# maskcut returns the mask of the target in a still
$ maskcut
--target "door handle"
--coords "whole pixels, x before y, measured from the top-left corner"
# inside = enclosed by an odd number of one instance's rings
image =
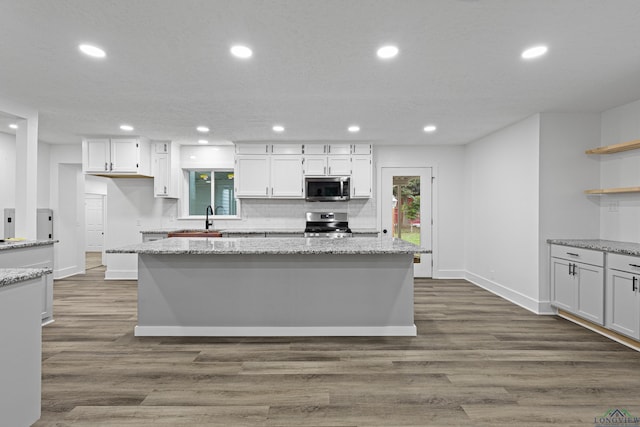
[[[632,276],[632,291],[635,292],[638,290],[638,287],[636,283],[637,283],[638,279],[634,276]]]
[[[387,229],[383,229],[383,234],[387,234],[388,232],[388,230]]]

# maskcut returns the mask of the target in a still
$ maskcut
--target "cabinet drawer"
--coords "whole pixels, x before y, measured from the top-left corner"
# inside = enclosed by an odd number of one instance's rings
[[[613,254],[611,253],[607,255],[607,264],[608,268],[640,274],[640,257],[618,254]]]
[[[572,247],[559,245],[551,245],[551,256],[554,257],[599,266],[604,266],[604,253],[600,251]]]

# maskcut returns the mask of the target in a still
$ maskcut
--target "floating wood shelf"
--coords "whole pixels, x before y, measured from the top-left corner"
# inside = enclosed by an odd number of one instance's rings
[[[602,194],[608,194],[629,193],[633,193],[640,192],[640,187],[622,187],[618,188],[597,189],[585,190],[585,194],[591,194],[595,195]]]
[[[585,151],[586,154],[610,154],[615,153],[637,149],[640,149],[640,140],[635,140],[612,145],[590,149]]]

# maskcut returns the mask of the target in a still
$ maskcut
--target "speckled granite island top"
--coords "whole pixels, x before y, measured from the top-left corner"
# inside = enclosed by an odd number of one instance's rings
[[[292,234],[298,233],[302,235],[304,232],[304,226],[303,228],[289,229],[220,229],[219,231],[224,234],[228,234],[231,238],[234,234]],[[187,228],[179,229],[171,228],[173,229],[163,229],[149,229],[140,231],[141,234],[165,234],[170,232],[191,231],[189,230],[204,231],[203,229],[191,229]],[[352,232],[354,235],[363,234],[374,234],[379,233],[377,229],[373,228],[352,228]]]
[[[0,251],[32,247],[38,246],[51,245],[58,242],[57,240],[26,240],[20,241],[0,242]]]
[[[597,239],[548,239],[547,243],[552,244],[600,251],[614,253],[637,256],[640,256],[640,244],[631,242],[625,242]]]
[[[401,240],[384,237],[369,237],[336,239],[292,237],[286,238],[252,239],[230,238],[172,238],[107,250],[106,253],[123,253],[156,254],[160,255],[169,254],[216,254],[346,254],[397,254],[430,253],[431,251]]]
[[[47,268],[0,268],[0,287],[6,286],[17,283],[40,277],[46,274],[52,273],[52,270]]]

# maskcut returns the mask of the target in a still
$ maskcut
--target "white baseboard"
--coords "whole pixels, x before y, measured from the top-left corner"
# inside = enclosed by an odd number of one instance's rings
[[[466,278],[464,270],[436,270],[433,274],[433,278],[436,279],[464,279]]]
[[[532,312],[536,314],[555,314],[551,306],[549,301],[545,301],[541,302],[521,293],[505,287],[505,286],[483,277],[467,271],[465,275],[465,279],[478,286]]]
[[[297,336],[417,336],[417,330],[416,325],[410,326],[350,327],[233,327],[180,326],[135,326],[135,336],[199,336],[242,337]]]
[[[138,280],[138,270],[109,270],[107,266],[107,270],[105,272],[105,280]]]
[[[70,266],[72,267],[67,267],[56,270],[55,269],[53,273],[54,275],[54,279],[61,279],[72,276],[78,274],[84,274],[85,272],[84,267],[74,266]]]

